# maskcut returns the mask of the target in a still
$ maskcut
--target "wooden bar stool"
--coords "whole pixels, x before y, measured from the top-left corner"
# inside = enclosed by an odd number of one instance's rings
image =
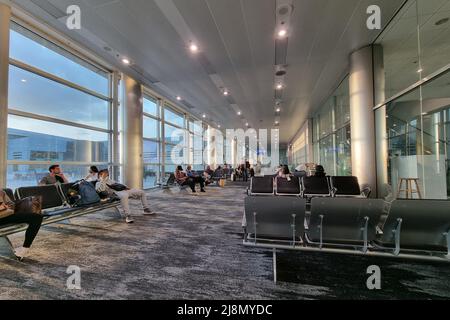
[[[397,197],[398,198],[399,198],[401,193],[405,191],[405,195],[406,199],[413,199],[413,195],[414,193],[418,194],[418,198],[422,200],[422,196],[418,182],[420,178],[400,178],[398,186]],[[402,189],[403,181],[405,184],[405,189]],[[413,182],[415,187],[413,190]]]

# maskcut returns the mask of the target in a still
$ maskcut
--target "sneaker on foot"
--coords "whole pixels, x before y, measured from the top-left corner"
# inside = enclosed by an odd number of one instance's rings
[[[150,210],[152,209],[146,208],[148,209],[144,209],[144,215],[154,215],[155,213]]]
[[[126,223],[130,224],[134,222],[134,220],[130,217],[126,217],[126,221],[125,219]]]
[[[15,249],[14,253],[19,260],[23,260],[24,258],[28,257],[29,252],[29,248],[22,247]]]
[[[206,192],[205,189],[201,189],[201,192],[204,192],[202,193]]]

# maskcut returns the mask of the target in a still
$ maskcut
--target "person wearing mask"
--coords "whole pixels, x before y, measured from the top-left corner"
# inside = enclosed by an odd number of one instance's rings
[[[42,215],[30,212],[14,212],[15,205],[3,190],[0,189],[0,226],[4,225],[13,224],[28,224],[25,234],[25,239],[22,246],[14,250],[16,257],[20,260],[29,256],[31,246],[40,229],[42,223],[43,217]]]
[[[193,171],[191,166],[189,164],[186,169],[186,173],[188,177],[194,181],[194,185],[195,183],[199,183],[201,188],[201,192],[206,192],[204,188],[205,184],[205,182],[204,178],[200,176],[194,171]],[[195,191],[195,187],[193,191],[194,193]]]
[[[98,177],[99,169],[95,166],[91,166],[89,170],[89,174],[83,179],[89,182],[96,182],[98,181]]]
[[[177,167],[175,173],[175,178],[177,182],[180,186],[183,186],[188,185],[194,193],[196,192],[195,187],[195,182],[187,176],[187,175],[183,170],[182,166],[180,165],[178,166]]]
[[[99,179],[96,184],[95,188],[98,193],[106,193],[110,196],[117,196],[120,200],[124,211],[125,219],[126,223],[132,223],[134,222],[131,217],[129,202],[130,198],[136,199],[140,199],[142,203],[144,211],[144,215],[154,215],[149,206],[145,192],[142,190],[135,189],[131,189],[127,187],[122,185],[124,190],[117,191],[119,184],[109,178],[109,171],[105,169],[100,171],[98,175]]]
[[[49,185],[53,185],[59,183],[66,183],[70,182],[68,180],[63,173],[62,170],[58,164],[56,164],[49,167],[49,174],[42,178],[39,183],[39,186]]]

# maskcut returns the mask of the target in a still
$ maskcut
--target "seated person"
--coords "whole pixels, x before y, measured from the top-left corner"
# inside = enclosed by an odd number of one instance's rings
[[[125,190],[121,191],[116,191],[110,187],[117,183],[109,178],[109,171],[106,169],[100,171],[98,175],[99,179],[96,184],[95,188],[98,193],[102,193],[106,192],[110,197],[115,195],[120,199],[124,212],[126,220],[126,223],[131,223],[135,222],[131,218],[131,214],[129,204],[129,198],[140,199],[142,203],[144,210],[144,215],[152,215],[154,214],[149,207],[149,206],[145,192],[142,190],[126,188]]]
[[[213,177],[216,178],[223,178],[224,176],[224,172],[221,166],[219,166],[214,173]]]
[[[42,215],[30,212],[31,213],[25,212],[14,212],[14,208],[15,204],[9,198],[4,191],[0,190],[0,225],[15,224],[20,224],[24,223],[28,225],[27,229],[25,233],[25,239],[22,247],[16,249],[14,252],[17,258],[21,260],[29,255],[29,250],[41,226],[43,217]]]
[[[315,169],[315,175],[313,176],[318,177],[326,177],[326,174],[323,166],[321,165],[317,165]]]
[[[205,184],[207,185],[211,183],[212,183],[212,179],[214,175],[214,172],[208,164],[204,172]]]
[[[199,183],[201,188],[201,192],[206,192],[204,188],[205,182],[204,178],[200,176],[194,171],[192,170],[192,166],[188,165],[186,171],[187,176],[193,180],[195,185],[195,183]],[[195,191],[195,186],[193,191],[194,193]]]
[[[49,171],[50,173],[41,179],[39,183],[39,186],[49,185],[53,185],[59,183],[66,183],[70,182],[68,180],[63,173],[62,170],[58,164],[56,164],[49,167]]]
[[[283,165],[279,171],[278,170],[278,174],[276,178],[285,178],[289,181],[291,181],[291,174],[287,165]]]
[[[187,175],[183,170],[182,166],[180,165],[178,165],[176,170],[175,173],[175,178],[177,182],[180,186],[183,186],[188,185],[194,193],[196,192],[195,187],[195,182],[190,178]]]
[[[85,180],[89,182],[95,182],[95,184],[98,180],[98,176],[99,170],[96,166],[91,166],[89,172],[89,174],[85,177],[84,181]]]

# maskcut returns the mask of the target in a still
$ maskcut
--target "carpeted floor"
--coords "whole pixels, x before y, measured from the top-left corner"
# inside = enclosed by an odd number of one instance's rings
[[[153,209],[158,212],[156,216],[142,216],[139,203],[133,202],[135,223],[129,226],[119,219],[114,211],[103,212],[71,220],[72,224],[61,224],[44,227],[35,241],[32,258],[22,262],[0,258],[0,299],[348,299],[450,299],[450,269],[448,264],[406,262],[386,259],[286,251],[278,253],[278,284],[272,282],[272,256],[269,250],[242,247],[241,224],[245,188],[239,183],[224,188],[209,188],[207,193],[194,196],[189,192],[180,191],[176,188],[166,191],[148,192]],[[375,264],[381,267],[381,290],[371,291],[366,288],[367,267]],[[81,290],[68,290],[65,284],[69,275],[65,272],[70,264],[81,267]],[[23,233],[10,238],[16,246],[21,244]]]

